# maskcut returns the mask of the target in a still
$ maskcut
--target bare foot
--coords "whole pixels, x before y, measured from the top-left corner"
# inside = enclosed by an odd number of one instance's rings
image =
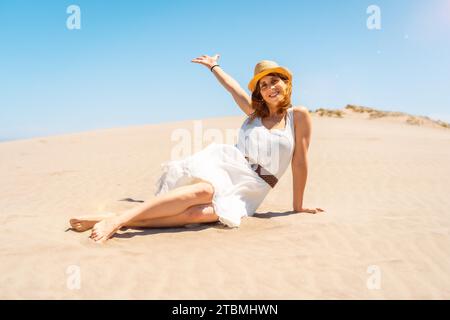
[[[118,216],[114,216],[105,219],[95,224],[92,230],[92,232],[90,238],[94,240],[95,242],[99,243],[103,243],[110,238],[122,227],[122,223],[119,221],[119,217]]]
[[[117,214],[107,212],[109,213],[105,213],[96,215],[92,215],[78,216],[71,219],[70,220],[70,224],[73,229],[78,232],[83,232],[92,228],[93,228],[94,225],[102,220],[112,217],[117,215]]]

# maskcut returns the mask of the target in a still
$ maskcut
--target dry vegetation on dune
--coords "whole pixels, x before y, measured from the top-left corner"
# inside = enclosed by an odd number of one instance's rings
[[[450,128],[450,124],[440,120],[434,120],[426,116],[416,116],[401,112],[384,111],[378,110],[371,108],[359,106],[351,105],[346,105],[345,109],[360,113],[369,113],[369,118],[396,117],[403,117],[401,116],[407,117],[406,122],[413,125],[421,125],[426,122],[430,122],[445,128]]]
[[[422,125],[426,123],[430,123],[444,128],[450,128],[450,124],[446,122],[439,120],[434,120],[426,116],[416,116],[412,115],[402,112],[388,111],[384,111],[362,106],[350,105],[349,103],[344,109],[344,111],[341,110],[320,108],[309,112],[322,117],[324,116],[329,117],[343,118],[346,112],[345,111],[349,111],[362,114],[368,114],[369,119],[376,119],[386,117],[405,117],[408,124],[413,125]]]
[[[347,105],[344,109],[350,110],[354,112],[361,113],[368,113],[370,118],[380,118],[390,116],[390,117],[394,117],[409,116],[408,114],[401,112],[396,112],[377,110],[372,108],[360,106],[351,105]]]
[[[343,117],[343,113],[341,110],[337,110],[320,108],[320,109],[315,110],[313,113],[315,113],[322,117],[323,116],[334,117],[341,118]]]

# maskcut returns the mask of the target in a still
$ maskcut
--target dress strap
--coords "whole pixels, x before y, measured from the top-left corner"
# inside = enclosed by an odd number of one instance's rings
[[[295,131],[294,114],[292,104],[291,106],[287,111],[288,115],[287,116],[288,123],[286,123],[286,127],[287,126],[289,125],[290,127],[292,138],[296,137],[295,136]]]

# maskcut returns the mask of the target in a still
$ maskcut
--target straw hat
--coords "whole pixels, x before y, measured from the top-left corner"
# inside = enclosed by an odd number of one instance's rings
[[[258,81],[265,76],[271,73],[279,73],[284,75],[287,76],[290,81],[292,81],[292,75],[290,71],[286,68],[279,66],[276,62],[267,60],[264,60],[257,63],[254,70],[254,76],[251,80],[248,85],[249,91],[253,92]]]

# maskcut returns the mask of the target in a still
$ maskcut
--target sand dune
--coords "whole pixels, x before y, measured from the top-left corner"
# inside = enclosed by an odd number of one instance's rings
[[[240,229],[227,229],[219,224],[186,228],[134,230],[130,229],[119,234],[104,245],[93,244],[88,238],[89,234],[67,231],[70,216],[110,211],[119,212],[140,204],[129,200],[144,201],[152,198],[161,163],[170,158],[173,145],[171,134],[178,128],[194,131],[194,123],[190,121],[116,129],[0,143],[0,221],[2,228],[0,235],[0,298],[5,299],[345,299],[450,299],[450,130],[443,127],[413,125],[399,118],[368,119],[363,113],[347,112],[343,118],[313,116],[313,133],[309,156],[309,173],[305,199],[306,207],[323,207],[327,213],[315,215],[290,213],[292,200],[292,176],[289,168],[274,190],[270,192],[254,217],[244,218]],[[239,127],[245,117],[227,117],[203,120],[203,129],[216,128],[222,132]]]

